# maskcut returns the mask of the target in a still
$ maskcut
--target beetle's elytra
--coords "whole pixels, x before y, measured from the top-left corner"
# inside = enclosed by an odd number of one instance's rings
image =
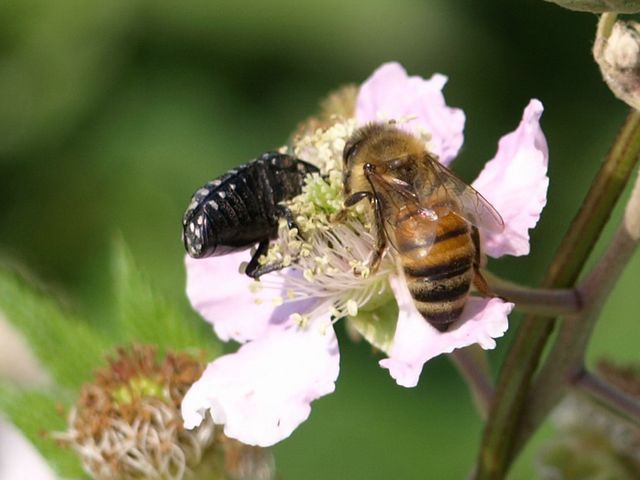
[[[319,171],[315,166],[289,155],[273,152],[268,152],[255,159],[229,171],[220,177],[209,182],[195,192],[183,218],[183,240],[187,252],[191,257],[198,258],[221,255],[248,248],[258,243],[260,244],[246,271],[247,275],[257,277],[266,272],[259,268],[257,258],[267,250],[269,241],[277,236],[278,220],[286,215],[286,210],[280,203],[300,194],[307,174]]]

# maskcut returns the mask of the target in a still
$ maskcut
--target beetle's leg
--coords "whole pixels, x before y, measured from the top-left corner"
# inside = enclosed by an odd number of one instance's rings
[[[248,264],[245,270],[245,274],[251,278],[258,279],[262,275],[281,268],[280,266],[266,265],[260,265],[259,259],[262,255],[266,255],[268,251],[269,247],[269,240],[265,240],[260,242],[256,250]]]
[[[245,274],[252,278],[257,279],[261,276],[271,272],[279,270],[286,267],[281,263],[276,263],[260,265],[259,260],[260,256],[268,254],[269,244],[269,240],[266,240],[259,243],[255,253],[245,269]],[[281,218],[285,219],[290,230],[296,229],[299,233],[300,230],[296,222],[290,209],[282,205],[276,205],[275,216],[277,220]],[[297,236],[301,237],[300,232]]]
[[[283,205],[277,204],[275,210],[277,219],[282,218],[286,220],[288,228],[291,230],[296,229],[300,234],[300,230],[295,220],[293,214],[289,208]]]

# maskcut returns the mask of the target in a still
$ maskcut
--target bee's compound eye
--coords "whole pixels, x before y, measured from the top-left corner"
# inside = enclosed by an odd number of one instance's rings
[[[348,142],[345,146],[343,153],[343,160],[346,165],[352,157],[357,153],[360,142]]]

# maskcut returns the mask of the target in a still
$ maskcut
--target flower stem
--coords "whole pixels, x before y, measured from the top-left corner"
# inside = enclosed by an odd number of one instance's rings
[[[579,392],[586,394],[617,413],[624,415],[627,419],[640,426],[640,401],[628,395],[597,376],[583,369],[573,382],[574,388]]]
[[[471,392],[476,406],[482,418],[486,419],[494,392],[493,383],[491,379],[485,350],[476,347],[478,345],[473,345],[463,349],[457,349],[452,352],[449,357],[457,368],[462,376],[466,381]]]
[[[522,445],[531,431],[520,434],[521,419],[531,380],[554,325],[554,319],[550,317],[527,316],[523,320],[499,374],[496,390],[482,444],[476,474],[478,480],[496,480],[504,477],[517,450],[514,441],[519,433]],[[568,288],[575,283],[633,169],[640,153],[640,113],[632,111],[628,116],[612,148],[596,176],[586,196],[582,207],[576,215],[555,256],[544,282],[546,288]]]
[[[578,291],[574,289],[555,289],[533,288],[520,285],[502,278],[484,270],[483,275],[494,293],[508,301],[512,302],[516,304],[515,308],[526,313],[531,313],[541,315],[555,315],[574,314],[580,312],[582,305],[581,297]]]
[[[522,427],[515,441],[517,446],[525,442],[529,435],[543,420],[550,411],[560,400],[569,388],[567,381],[582,376],[584,354],[596,323],[606,300],[618,279],[640,242],[640,174],[637,179],[626,207],[624,216],[612,240],[599,260],[579,288],[586,302],[584,312],[576,318],[566,318],[560,327],[557,339],[548,356],[545,365],[541,370],[531,391],[530,396],[522,416]]]

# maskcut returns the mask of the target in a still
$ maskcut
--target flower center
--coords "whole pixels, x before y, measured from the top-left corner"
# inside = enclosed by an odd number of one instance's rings
[[[276,304],[302,299],[313,298],[317,300],[317,306],[304,313],[300,312],[292,318],[302,326],[323,312],[330,311],[334,319],[345,317],[354,317],[374,299],[389,301],[392,297],[387,278],[395,269],[395,259],[387,253],[376,272],[368,268],[377,243],[370,205],[365,201],[343,212],[342,153],[346,141],[356,128],[354,119],[335,123],[330,127],[296,139],[293,148],[295,155],[315,163],[322,173],[307,176],[302,193],[287,203],[298,228],[290,229],[285,220],[280,223],[278,237],[272,244],[267,254],[260,259],[262,265],[280,265],[288,269],[276,273],[284,283],[270,284],[268,275],[261,279],[259,288],[279,288],[279,294],[274,300]]]

